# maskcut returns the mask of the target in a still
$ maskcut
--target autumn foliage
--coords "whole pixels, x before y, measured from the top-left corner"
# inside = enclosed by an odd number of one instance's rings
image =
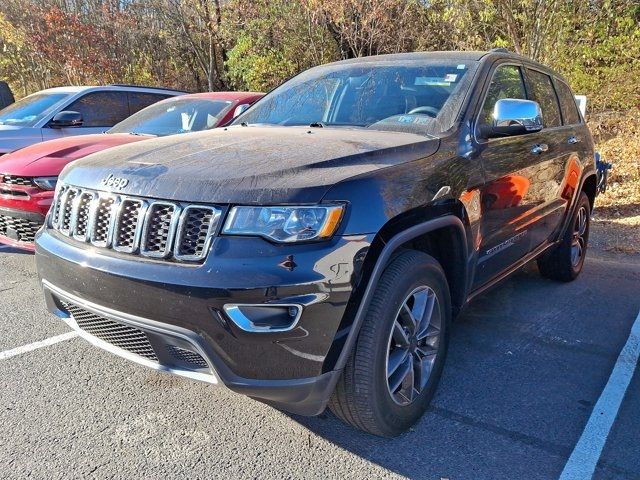
[[[604,151],[629,169],[611,175],[626,185],[620,192],[627,198],[636,198],[629,203],[636,206],[640,198],[637,171],[637,121],[640,114],[640,4],[635,0],[365,0],[0,0],[0,79],[9,81],[18,97],[47,87],[69,84],[100,84],[116,82],[166,86],[193,91],[230,89],[269,90],[306,68],[327,62],[359,56],[422,50],[483,50],[502,46],[550,65],[566,76],[575,91],[589,97],[589,118]],[[604,200],[617,198],[614,185]]]

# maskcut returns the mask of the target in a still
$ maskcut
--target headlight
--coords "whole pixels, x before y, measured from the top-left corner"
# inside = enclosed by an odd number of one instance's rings
[[[342,216],[344,207],[339,205],[330,205],[326,206],[290,206],[254,207],[242,206],[232,208],[223,229],[223,233],[234,235],[261,236],[279,242],[290,242],[309,241],[326,239],[332,236],[336,230]]]
[[[44,190],[55,190],[58,178],[59,177],[37,177],[32,180],[38,187]]]

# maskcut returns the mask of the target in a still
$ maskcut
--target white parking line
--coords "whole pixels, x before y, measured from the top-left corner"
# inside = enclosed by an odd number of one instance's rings
[[[44,347],[74,338],[78,336],[77,332],[74,331],[52,337],[46,339],[9,350],[0,352],[0,360],[2,360],[25,353]]]
[[[560,476],[560,480],[587,480],[592,478],[606,441],[632,378],[640,356],[640,312],[631,329],[630,335],[617,360],[609,379],[594,408],[582,434]]]

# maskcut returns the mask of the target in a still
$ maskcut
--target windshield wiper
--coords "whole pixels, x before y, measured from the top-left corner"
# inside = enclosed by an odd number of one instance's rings
[[[316,128],[323,128],[326,126],[321,122],[314,122],[310,124],[309,127]]]

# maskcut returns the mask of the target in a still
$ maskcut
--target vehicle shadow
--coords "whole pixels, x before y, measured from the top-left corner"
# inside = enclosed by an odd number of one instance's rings
[[[595,260],[575,283],[562,284],[541,278],[534,263],[474,301],[452,325],[450,349],[442,380],[429,411],[410,431],[395,439],[386,439],[367,434],[344,424],[328,411],[319,417],[311,418],[289,415],[292,419],[323,439],[397,474],[412,478],[554,478],[558,476],[576,441],[608,375],[635,315],[636,306],[627,301],[634,285],[610,281],[603,284],[600,280],[601,268]],[[613,474],[623,474],[604,460],[601,467]],[[598,302],[599,295],[607,298],[607,303]],[[584,367],[587,363],[590,367],[589,375],[585,375]],[[612,311],[611,304],[622,306]],[[634,274],[640,278],[640,268]],[[595,339],[607,338],[606,343]]]

